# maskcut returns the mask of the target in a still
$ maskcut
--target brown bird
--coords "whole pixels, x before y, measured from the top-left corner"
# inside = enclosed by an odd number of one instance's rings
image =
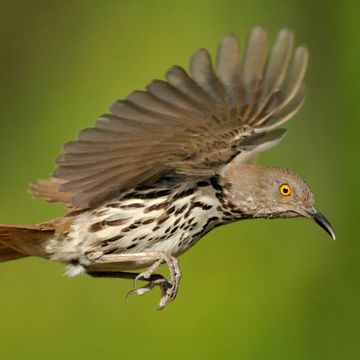
[[[269,53],[267,49],[267,31],[260,26],[250,32],[241,60],[238,37],[229,34],[220,42],[215,70],[207,50],[201,49],[193,54],[190,63],[190,76],[181,66],[173,66],[166,75],[166,81],[155,80],[143,91],[134,91],[124,100],[116,101],[107,114],[99,117],[94,127],[81,131],[77,140],[65,144],[63,153],[56,160],[57,167],[51,179],[30,185],[34,197],[66,204],[71,209],[64,217],[33,226],[0,225],[0,262],[30,256],[36,256],[68,264],[67,274],[73,276],[84,272],[95,277],[115,277],[133,279],[135,284],[130,294],[142,295],[158,285],[162,293],[159,308],[165,307],[177,294],[181,274],[177,258],[214,227],[241,219],[306,217],[314,220],[335,239],[334,231],[324,216],[316,210],[313,195],[307,184],[297,175],[285,168],[254,165],[257,154],[278,144],[285,134],[285,129],[275,129],[295,114],[303,104],[305,93],[303,81],[309,55],[305,47],[293,49],[293,33],[286,29],[280,31]],[[169,280],[155,273],[161,264],[166,264],[171,276]],[[149,269],[139,274],[126,271],[145,267]],[[138,288],[136,282],[140,279],[148,282],[145,286]]]

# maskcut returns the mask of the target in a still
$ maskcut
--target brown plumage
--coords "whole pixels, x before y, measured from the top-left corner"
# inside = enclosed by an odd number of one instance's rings
[[[27,225],[21,226],[9,225],[0,225],[0,261],[6,261],[29,256],[41,256],[45,254],[44,247],[44,242],[54,235],[55,229],[50,225],[29,226]]]
[[[153,80],[144,91],[134,91],[124,100],[115,101],[108,113],[98,119],[95,126],[81,131],[77,140],[65,144],[63,153],[56,160],[57,167],[52,179],[40,181],[30,186],[34,197],[66,204],[72,209],[65,217],[37,226],[0,226],[0,261],[33,255],[69,264],[68,274],[73,275],[84,272],[96,277],[110,276],[146,280],[148,284],[131,292],[140,295],[159,285],[162,292],[160,309],[175,298],[181,276],[177,258],[205,234],[216,226],[236,220],[255,218],[295,217],[300,216],[313,219],[335,239],[333,230],[328,222],[315,208],[313,195],[304,180],[288,170],[276,167],[262,167],[254,164],[258,153],[277,145],[287,132],[277,127],[294,115],[301,108],[305,95],[304,78],[308,56],[306,47],[293,48],[293,33],[288,29],[281,30],[268,53],[267,32],[263,27],[256,27],[251,31],[241,58],[239,39],[234,35],[227,35],[219,44],[216,66],[213,66],[209,53],[204,49],[197,50],[191,58],[189,74],[181,66],[173,66],[166,75],[166,80]],[[154,272],[164,262],[169,268],[171,277],[169,281]],[[148,270],[140,274],[124,272],[146,266]]]
[[[69,193],[60,191],[60,186],[62,181],[53,178],[48,180],[40,180],[36,182],[29,185],[29,191],[33,196],[35,198],[42,199],[47,201],[51,203],[63,203],[68,207],[72,207],[71,202],[72,193]]]
[[[251,138],[270,131],[298,111],[304,99],[305,91],[302,83],[307,63],[307,50],[303,47],[298,47],[293,54],[293,33],[287,29],[280,32],[270,53],[267,58],[267,31],[259,26],[251,31],[242,61],[240,59],[240,46],[237,37],[233,35],[226,36],[219,45],[217,66],[215,72],[208,52],[204,49],[196,50],[190,61],[191,77],[180,66],[175,66],[166,74],[166,81],[155,80],[148,85],[145,91],[134,91],[124,100],[115,102],[108,113],[100,117],[94,127],[81,131],[78,140],[65,144],[64,153],[56,159],[57,167],[53,177],[64,180],[60,190],[74,193],[71,200],[74,206],[80,207],[95,206],[122,190],[138,185],[152,183],[171,172],[194,176],[202,175],[209,176],[244,149],[243,141],[251,144]]]

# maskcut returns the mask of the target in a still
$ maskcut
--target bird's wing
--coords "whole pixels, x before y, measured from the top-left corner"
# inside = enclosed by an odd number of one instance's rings
[[[303,81],[308,57],[306,48],[298,47],[293,53],[293,33],[286,29],[280,31],[270,52],[267,51],[267,31],[261,27],[256,27],[250,33],[242,60],[240,56],[240,46],[237,36],[227,35],[219,44],[216,68],[214,70],[208,51],[201,49],[195,52],[190,60],[190,76],[182,67],[174,66],[166,75],[166,81],[156,80],[149,84],[145,91],[134,91],[124,100],[116,101],[110,109],[109,113],[100,117],[95,126],[81,131],[76,141],[69,142],[64,145],[64,153],[57,158],[54,177],[63,181],[59,190],[75,194],[70,200],[75,207],[93,206],[130,187],[153,182],[169,173],[180,173],[189,176],[207,176],[232,159],[240,152],[265,149],[277,143],[286,132],[281,129],[272,130],[296,113],[303,103],[305,92]]]
[[[36,199],[40,199],[48,201],[50,203],[62,203],[69,207],[73,207],[71,203],[71,197],[75,194],[60,191],[60,186],[62,182],[54,178],[44,180],[39,180],[36,182],[30,184],[29,189],[30,194]]]

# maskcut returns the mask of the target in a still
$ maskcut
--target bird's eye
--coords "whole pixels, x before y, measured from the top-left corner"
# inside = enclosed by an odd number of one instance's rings
[[[287,184],[282,184],[279,189],[281,195],[285,196],[289,196],[291,193],[291,189],[289,185]]]

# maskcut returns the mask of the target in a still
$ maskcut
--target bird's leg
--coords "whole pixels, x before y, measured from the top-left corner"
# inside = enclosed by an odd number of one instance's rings
[[[132,294],[142,295],[151,290],[156,286],[159,286],[163,297],[165,297],[167,289],[171,288],[172,286],[162,275],[158,274],[153,274],[146,279],[140,279],[149,282],[145,287],[137,288],[127,293],[126,298]],[[93,277],[98,278],[120,278],[125,279],[138,280],[141,274],[137,273],[125,272],[101,271],[87,271],[87,274]]]
[[[87,273],[94,277],[112,277],[132,279],[134,280],[135,289],[129,292],[128,295],[136,294],[141,295],[149,291],[156,286],[160,287],[162,294],[159,305],[159,309],[163,308],[170,302],[175,299],[178,290],[181,274],[177,258],[173,257],[160,252],[147,252],[145,253],[123,254],[118,254],[104,255],[94,261],[94,263],[87,268]],[[123,268],[125,263],[149,263],[153,263],[147,270],[139,274],[135,273],[121,272],[117,271],[117,266]],[[168,267],[171,278],[169,282],[162,276],[154,273],[164,262]],[[136,288],[136,284],[137,280],[143,280],[148,281],[147,285],[140,288]],[[102,269],[102,265],[106,266],[106,270]],[[112,269],[109,271],[109,267]]]

